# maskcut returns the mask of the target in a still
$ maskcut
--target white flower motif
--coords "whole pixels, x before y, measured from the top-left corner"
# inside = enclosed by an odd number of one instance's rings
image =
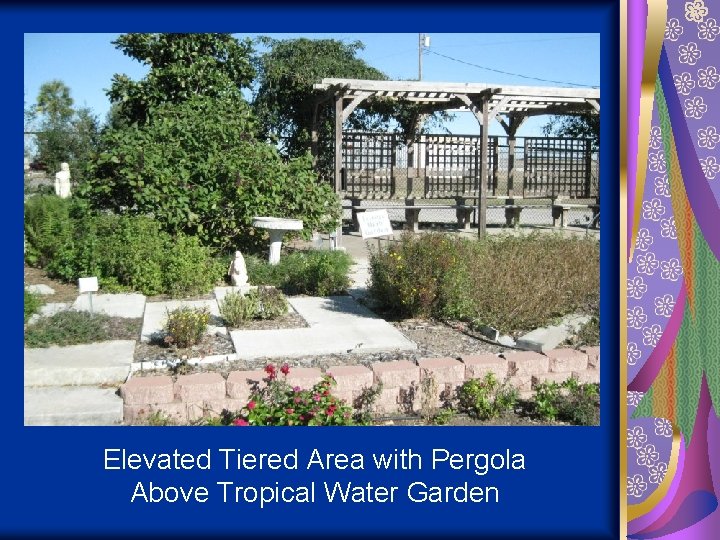
[[[636,391],[628,391],[626,398],[627,406],[631,407],[636,406],[640,403],[644,395],[644,393]],[[638,356],[639,359],[639,353]]]
[[[668,419],[662,418],[655,418],[654,422],[655,426],[655,430],[654,431],[656,435],[664,437],[672,437],[673,432],[672,425]]]
[[[677,239],[676,225],[674,215],[673,217],[660,221],[661,232],[661,236],[665,238],[673,239]]]
[[[696,96],[690,99],[684,100],[685,116],[689,118],[701,119],[708,109],[708,107],[701,96]]]
[[[638,235],[635,244],[635,248],[641,251],[647,251],[652,244],[654,240],[652,236],[646,228],[643,228],[638,231]]]
[[[642,274],[646,274],[652,276],[659,266],[659,262],[656,258],[654,253],[650,252],[644,254],[639,254],[636,259],[637,261],[637,271]]]
[[[720,28],[714,18],[710,18],[705,21],[698,23],[698,35],[699,39],[710,41],[714,41],[716,37],[720,34]]]
[[[699,160],[702,170],[706,178],[709,180],[715,179],[716,175],[720,172],[720,165],[717,161],[716,156],[708,156],[707,158]]]
[[[649,346],[655,347],[659,340],[662,335],[662,331],[660,325],[655,324],[648,327],[642,329],[643,340],[643,344]]]
[[[714,126],[709,126],[706,128],[702,128],[698,130],[698,146],[706,148],[713,150],[720,141],[720,134]]]
[[[649,144],[651,148],[656,149],[661,148],[662,144],[662,135],[660,127],[656,126],[651,127],[650,135]]]
[[[633,342],[629,342],[627,346],[627,363],[630,365],[635,365],[640,358],[642,353],[637,344]],[[639,396],[635,405],[641,400],[642,395]],[[628,394],[628,399],[630,399],[630,395],[633,391]],[[633,393],[636,394],[640,394],[638,391]],[[629,406],[631,404],[628,402]]]
[[[655,451],[655,446],[650,444],[644,447],[637,449],[637,464],[643,466],[649,467],[653,465],[658,461],[660,457],[659,452]]]
[[[702,53],[699,48],[697,44],[693,42],[690,42],[685,45],[680,45],[678,49],[679,53],[679,62],[684,64],[695,65],[702,55]]]
[[[644,294],[647,290],[647,286],[644,282],[642,277],[638,276],[634,276],[633,278],[627,280],[627,294],[629,298],[641,299]]]
[[[627,429],[626,439],[627,441],[627,446],[631,448],[641,448],[647,441],[647,436],[644,432],[643,428],[639,426],[635,426]]]
[[[647,320],[647,316],[644,312],[642,307],[638,306],[634,306],[633,308],[627,310],[627,322],[628,326],[636,329],[640,329]]]
[[[692,77],[691,73],[685,72],[673,76],[674,83],[677,90],[679,94],[684,95],[688,95],[695,86],[696,84]]]
[[[654,299],[655,311],[654,309],[655,314],[660,316],[667,317],[671,316],[676,303],[672,295],[666,294],[661,297],[655,297]]]
[[[632,477],[627,477],[627,495],[637,498],[640,498],[647,489],[647,484],[643,478],[641,474],[637,474]]]
[[[667,471],[667,463],[661,462],[655,465],[650,467],[649,470],[650,474],[649,478],[650,482],[656,484],[660,484],[664,479],[666,475]]]
[[[650,171],[654,171],[663,173],[666,172],[666,164],[665,157],[663,152],[658,152],[656,153],[649,153],[648,158],[648,167]]]
[[[664,197],[671,197],[669,182],[667,176],[662,176],[654,178],[655,194]]]
[[[704,18],[708,13],[708,8],[704,4],[704,0],[693,0],[685,3],[685,17],[687,21],[694,22],[702,22]]]
[[[658,221],[666,213],[666,209],[663,205],[660,199],[654,198],[650,201],[644,201],[642,204],[643,214],[643,218],[653,221]]]
[[[683,28],[677,18],[672,18],[667,21],[664,37],[668,40],[671,41],[676,41],[683,33]]]
[[[677,258],[672,258],[667,261],[662,261],[660,264],[661,274],[661,278],[667,280],[673,281],[677,281],[679,277],[683,274],[683,269],[680,262]]]
[[[720,81],[720,74],[715,66],[709,66],[706,68],[702,68],[698,69],[698,85],[703,88],[714,89]],[[694,81],[692,85],[694,88]],[[677,89],[677,83],[676,86]]]

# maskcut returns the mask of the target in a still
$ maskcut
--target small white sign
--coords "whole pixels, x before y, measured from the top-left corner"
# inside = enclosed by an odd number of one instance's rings
[[[97,277],[88,277],[86,278],[78,278],[79,293],[96,292],[99,290],[98,279]]]
[[[393,233],[387,210],[383,210],[367,211],[357,214],[357,218],[359,223],[362,238],[369,238],[392,235]]]

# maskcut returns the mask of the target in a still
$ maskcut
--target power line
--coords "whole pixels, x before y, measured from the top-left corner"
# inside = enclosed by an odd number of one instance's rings
[[[476,64],[455,58],[437,52],[427,48],[427,52],[453,61],[488,71],[533,80],[558,84],[563,84],[581,87],[598,88],[597,86],[583,84],[564,81],[549,80],[505,71]]]
[[[478,42],[474,41],[469,43],[443,45],[436,48],[455,48],[462,47],[466,48],[471,46],[476,47],[492,46],[501,45],[522,43],[545,42],[568,40],[589,39],[596,37],[592,35],[584,35],[582,36],[573,36],[550,38],[546,38],[518,40],[494,42]]]

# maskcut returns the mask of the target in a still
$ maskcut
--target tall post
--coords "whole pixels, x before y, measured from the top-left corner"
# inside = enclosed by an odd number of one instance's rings
[[[342,176],[342,135],[343,113],[343,96],[338,94],[335,98],[335,158],[334,162],[335,166],[335,191],[338,195],[342,189],[341,174]],[[341,222],[336,232],[335,247],[340,247],[342,236],[342,224]]]
[[[486,185],[488,168],[487,165],[489,136],[488,130],[489,118],[489,95],[482,96],[482,133],[481,152],[480,175],[478,194],[478,203],[479,208],[478,213],[478,237],[483,238],[486,233],[487,203]]]
[[[509,199],[514,199],[514,189],[515,167],[516,136],[513,131],[508,137],[508,174],[507,195]]]
[[[418,81],[422,81],[422,59],[423,45],[424,37],[422,33],[418,33]]]
[[[318,146],[319,140],[319,135],[317,122],[318,118],[317,119],[318,114],[319,104],[320,103],[316,102],[313,109],[312,125],[311,138],[311,153],[313,165],[314,169],[317,165],[319,150]]]

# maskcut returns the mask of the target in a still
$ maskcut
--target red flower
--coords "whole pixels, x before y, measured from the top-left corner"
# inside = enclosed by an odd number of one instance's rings
[[[256,406],[256,405],[255,401],[252,400],[248,402],[247,406],[248,410],[253,410]]]
[[[249,424],[247,420],[240,418],[239,418],[234,421],[233,420],[233,425],[236,426],[249,426]]]
[[[336,408],[336,406],[334,405],[330,405],[326,411],[326,413],[329,417],[330,416],[335,412]]]
[[[264,369],[264,371],[270,375],[273,375],[275,372],[275,366],[271,364],[268,364]]]
[[[286,375],[288,374],[290,369],[287,363],[286,363],[280,368],[281,374],[282,372],[285,376]]]

